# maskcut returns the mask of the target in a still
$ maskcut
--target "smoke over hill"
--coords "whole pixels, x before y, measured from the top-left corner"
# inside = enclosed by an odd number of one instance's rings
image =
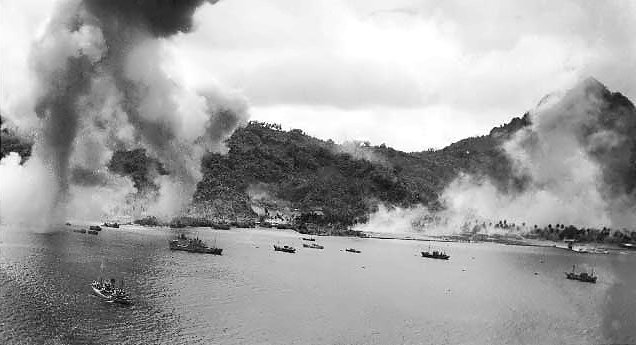
[[[496,129],[488,136],[503,154],[499,159],[509,161],[511,166],[510,175],[496,176],[483,170],[465,169],[442,191],[440,198],[444,210],[433,214],[426,209],[409,213],[411,223],[431,233],[455,233],[468,224],[483,224],[486,231],[496,231],[494,224],[503,219],[524,231],[532,230],[532,225],[569,224],[581,227],[593,227],[632,228],[636,222],[636,110],[631,102],[619,93],[613,93],[595,79],[588,78],[563,94],[546,96],[536,108],[527,114],[521,126],[511,126],[513,130]],[[467,154],[479,145],[464,145]],[[390,219],[384,211],[383,219]]]
[[[536,224],[563,223],[594,227],[610,226],[615,227],[626,227],[636,224],[636,195],[635,191],[636,173],[636,109],[623,95],[609,92],[604,86],[594,79],[587,79],[561,96],[546,100],[530,113],[531,125],[520,130],[501,146],[513,163],[515,175],[527,181],[524,189],[516,193],[502,194],[487,181],[479,184],[472,183],[468,177],[463,176],[451,184],[443,195],[450,209],[468,211],[488,219],[512,219]]]
[[[152,157],[162,163],[168,174],[155,177],[160,189],[144,201],[144,208],[149,208],[159,215],[169,216],[179,213],[190,201],[201,175],[200,160],[207,151],[224,152],[223,142],[237,126],[246,121],[246,102],[240,97],[215,87],[204,90],[191,90],[169,73],[170,60],[165,47],[171,35],[189,32],[192,28],[192,16],[203,1],[168,1],[164,0],[128,1],[71,0],[62,2],[51,15],[43,33],[34,43],[31,50],[31,65],[37,80],[35,95],[24,95],[37,99],[33,110],[39,119],[33,157],[22,167],[13,156],[2,163],[2,201],[3,215],[7,219],[16,214],[16,221],[27,221],[34,218],[21,216],[17,210],[30,209],[29,201],[37,196],[42,203],[38,213],[42,222],[61,221],[71,209],[70,216],[94,217],[123,210],[108,209],[110,205],[134,204],[128,197],[134,190],[129,180],[112,173],[106,168],[114,151],[142,148]],[[32,114],[9,114],[14,117]]]
[[[441,150],[412,153],[401,152],[385,146],[364,145],[352,153],[349,147],[310,137],[299,130],[283,131],[279,126],[253,122],[235,132],[226,143],[229,149],[228,155],[208,154],[202,156],[202,179],[196,186],[193,199],[196,216],[217,219],[254,218],[253,207],[261,204],[274,209],[279,205],[289,209],[308,210],[321,209],[325,215],[321,220],[326,225],[351,225],[368,221],[363,230],[375,231],[413,231],[419,229],[432,234],[455,233],[469,222],[485,224],[505,219],[529,230],[532,225],[567,224],[589,227],[630,227],[635,224],[636,164],[636,112],[632,103],[620,94],[610,92],[596,80],[588,79],[563,94],[546,96],[535,109],[505,125],[493,129],[488,135],[464,139]],[[121,211],[120,199],[125,207],[132,195],[153,194],[166,190],[165,180],[170,180],[176,171],[147,145],[140,145],[144,149],[126,150],[123,145],[112,154],[102,175],[94,174],[89,168],[80,172],[76,165],[70,179],[75,189],[95,190],[97,185],[120,193],[105,200],[91,201],[102,205],[112,205],[114,214]],[[31,173],[40,171],[25,169],[42,161],[36,156],[20,167],[20,157],[12,156],[3,159],[2,174],[13,169]],[[34,181],[46,181],[47,173],[42,178],[16,172],[10,185],[23,186],[24,176]],[[216,126],[217,134],[208,136],[219,145],[228,128]],[[252,186],[262,186],[268,193],[254,197]],[[144,208],[141,214],[156,214],[156,209]],[[87,156],[78,162],[88,162],[97,156]]]

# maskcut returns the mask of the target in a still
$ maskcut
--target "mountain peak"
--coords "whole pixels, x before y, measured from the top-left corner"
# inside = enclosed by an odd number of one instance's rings
[[[581,91],[587,95],[593,95],[602,97],[604,95],[609,95],[610,93],[606,86],[599,81],[595,78],[590,76],[582,80],[576,84],[572,91]]]
[[[634,111],[635,108],[632,102],[626,97],[619,92],[611,92],[606,86],[596,79],[592,77],[584,78],[571,89],[565,93],[565,99],[569,99],[569,102],[579,102],[584,99],[592,99],[601,100],[606,103],[607,106],[612,108],[625,107],[630,111]]]
[[[597,79],[591,76],[588,76],[588,77],[584,79],[579,83],[589,87],[601,88],[606,89],[606,86],[603,84]]]

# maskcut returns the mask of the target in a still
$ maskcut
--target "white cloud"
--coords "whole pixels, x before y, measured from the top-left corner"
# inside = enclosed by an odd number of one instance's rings
[[[620,74],[635,63],[634,39],[625,33],[636,28],[628,19],[636,21],[635,6],[621,2],[610,2],[603,5],[567,1],[551,4],[520,1],[501,3],[478,1],[460,2],[402,1],[389,7],[382,1],[335,1],[317,2],[236,0],[206,7],[197,13],[198,32],[176,39],[176,46],[190,82],[194,84],[211,80],[242,90],[255,108],[252,117],[279,122],[327,137],[358,137],[408,150],[431,146],[442,146],[457,138],[457,134],[478,135],[534,106],[544,94],[565,87],[592,73],[611,88],[618,87],[629,96],[636,97],[636,85]],[[432,109],[447,109],[445,121],[438,121]],[[316,121],[316,113],[331,119],[335,121]],[[613,19],[623,23],[622,29],[609,24]],[[429,126],[413,131],[420,122]],[[407,140],[404,135],[420,134]],[[605,16],[602,21],[597,18],[599,13]],[[394,130],[377,130],[388,126]]]
[[[196,32],[174,38],[173,53],[187,84],[194,88],[219,85],[243,91],[254,108],[252,118],[274,121],[326,137],[354,137],[409,150],[448,144],[462,135],[479,135],[534,106],[543,95],[569,85],[580,78],[593,75],[611,88],[636,100],[636,81],[628,75],[636,69],[636,3],[628,1],[590,2],[573,1],[545,2],[521,1],[494,2],[484,0],[466,1],[400,0],[396,1],[354,0],[297,1],[293,0],[232,0],[204,6],[196,13]],[[28,46],[22,38],[33,36],[44,13],[32,1],[16,10],[15,3],[2,2],[2,22],[8,20],[13,24],[2,24],[2,71],[11,90],[23,88],[26,78],[15,77],[26,73],[23,52]],[[11,95],[3,86],[0,96],[2,110],[14,108]],[[6,40],[7,25],[17,27],[15,36]],[[438,109],[444,109],[444,120],[440,119]],[[17,51],[6,55],[9,47],[15,47]],[[316,120],[316,114],[332,121]]]
[[[32,115],[33,104],[24,104],[24,94],[33,92],[33,77],[29,68],[29,50],[34,39],[42,27],[48,15],[54,6],[53,1],[38,1],[34,0],[14,1],[0,0],[0,111],[3,116],[9,116],[15,121],[25,126],[33,125],[33,117],[24,119],[23,115]]]
[[[441,148],[440,143],[447,143],[456,141],[472,135],[476,131],[482,133],[488,132],[491,126],[480,119],[491,114],[479,113],[463,113],[456,109],[445,106],[433,106],[404,109],[385,107],[376,107],[360,110],[341,109],[333,107],[321,106],[294,106],[254,106],[251,110],[252,117],[264,121],[280,123],[287,129],[299,128],[307,133],[325,140],[330,139],[340,143],[353,140],[368,140],[377,145],[383,143],[394,148],[409,151],[421,151],[432,147]],[[449,126],[448,122],[458,118],[464,119]]]

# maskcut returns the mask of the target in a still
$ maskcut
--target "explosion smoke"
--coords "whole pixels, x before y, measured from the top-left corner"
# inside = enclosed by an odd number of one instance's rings
[[[630,101],[619,93],[612,93],[596,80],[590,77],[560,96],[553,95],[542,100],[536,109],[530,113],[531,125],[518,131],[501,146],[513,164],[515,176],[528,182],[522,191],[501,192],[491,180],[461,174],[446,187],[440,198],[445,210],[435,213],[421,207],[416,210],[397,209],[388,212],[382,207],[380,213],[371,217],[371,223],[366,228],[380,228],[373,221],[379,224],[393,217],[402,217],[401,225],[405,220],[416,228],[421,227],[429,234],[448,234],[473,229],[466,224],[491,225],[480,227],[489,232],[498,230],[493,227],[494,223],[504,219],[515,224],[514,230],[530,230],[532,225],[537,224],[541,227],[551,224],[570,224],[581,227],[601,228],[606,227],[631,229],[636,223],[636,109]]]
[[[610,92],[595,79],[590,78],[583,81],[560,97],[552,96],[543,100],[535,110],[530,113],[532,124],[516,133],[511,139],[503,144],[503,148],[513,163],[516,175],[525,177],[529,184],[523,192],[516,194],[501,194],[490,182],[476,183],[469,176],[461,176],[446,189],[443,198],[453,216],[492,220],[505,219],[541,225],[563,223],[586,227],[630,227],[636,224],[636,191],[634,181],[636,150],[636,109],[623,95]]]
[[[223,141],[241,124],[247,120],[247,107],[244,98],[216,88],[196,92],[185,87],[166,73],[166,39],[172,35],[189,32],[193,28],[192,16],[203,0],[155,0],[139,1],[117,0],[72,0],[60,5],[50,19],[42,36],[33,45],[31,56],[32,67],[37,77],[37,92],[35,111],[41,120],[40,134],[35,144],[33,161],[43,164],[26,164],[23,169],[36,167],[55,182],[45,189],[53,195],[47,214],[49,219],[60,221],[73,197],[83,199],[82,193],[101,192],[106,187],[112,190],[132,192],[132,185],[108,173],[106,166],[114,150],[141,147],[163,164],[170,175],[159,178],[159,200],[149,208],[160,216],[169,216],[178,213],[190,202],[197,183],[201,179],[200,160],[207,151],[224,152]],[[3,188],[3,199],[11,200],[13,194],[5,193]],[[120,200],[129,194],[118,192]],[[92,185],[98,189],[88,191]]]
[[[382,156],[375,153],[372,148],[368,142],[354,141],[346,141],[339,145],[336,145],[334,151],[337,153],[342,153],[347,154],[354,159],[359,160],[366,160],[366,161],[382,165],[387,166],[389,165],[385,157]]]

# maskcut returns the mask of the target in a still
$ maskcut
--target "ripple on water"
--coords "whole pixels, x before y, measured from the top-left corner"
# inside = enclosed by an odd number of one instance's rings
[[[124,229],[105,230],[98,236],[91,237],[70,233],[47,235],[26,235],[5,241],[0,248],[0,295],[3,301],[11,301],[11,308],[0,308],[0,342],[35,344],[52,343],[75,344],[89,343],[110,344],[381,344],[461,343],[480,344],[505,343],[553,343],[554,338],[565,344],[600,343],[610,340],[633,340],[634,333],[620,322],[634,314],[633,276],[634,255],[625,255],[623,262],[612,256],[575,256],[562,250],[473,244],[443,244],[453,257],[447,262],[425,260],[417,256],[420,244],[412,242],[319,238],[326,250],[318,251],[300,250],[294,255],[275,253],[270,245],[279,241],[300,247],[298,237],[292,233],[257,231],[197,232],[206,242],[218,237],[226,253],[222,257],[169,252],[167,242],[174,232],[164,229]],[[102,261],[105,277],[124,278],[135,304],[127,308],[105,303],[91,293],[88,283],[99,276]],[[574,263],[587,263],[596,267],[601,279],[597,285],[581,284],[563,279],[563,272]],[[363,251],[358,255],[343,253],[340,249],[353,246]]]

